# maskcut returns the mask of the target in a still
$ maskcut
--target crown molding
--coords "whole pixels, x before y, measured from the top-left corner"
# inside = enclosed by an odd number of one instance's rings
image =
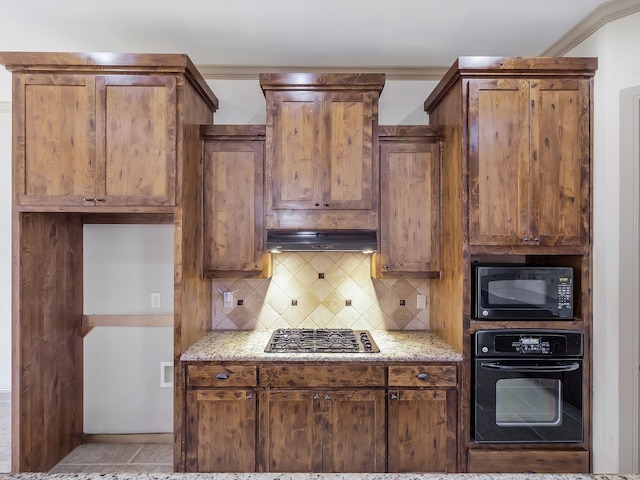
[[[12,109],[12,103],[9,101],[0,101],[0,113],[11,113]]]
[[[561,37],[547,49],[541,53],[541,56],[562,56],[578,45],[595,32],[608,23],[635,13],[640,12],[640,0],[612,0],[601,5],[595,9],[579,23]]]
[[[271,66],[262,66],[198,65],[197,69],[206,80],[219,79],[246,80],[257,80],[260,73],[384,73],[387,80],[428,80],[439,81],[446,72],[449,67],[392,67],[388,66],[372,67],[341,67],[319,66],[314,67],[286,66],[275,67]]]

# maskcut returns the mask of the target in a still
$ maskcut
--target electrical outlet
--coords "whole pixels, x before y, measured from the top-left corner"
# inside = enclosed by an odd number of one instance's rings
[[[426,295],[421,295],[420,293],[417,297],[416,308],[421,309],[425,309],[426,307]]]
[[[160,362],[160,387],[173,387],[173,381],[174,369],[173,362]]]
[[[161,293],[159,292],[151,292],[150,295],[150,307],[153,309],[157,309],[161,308]]]

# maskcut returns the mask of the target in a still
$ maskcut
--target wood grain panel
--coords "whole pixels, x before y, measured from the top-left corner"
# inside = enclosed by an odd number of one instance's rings
[[[385,392],[381,390],[354,390],[322,393],[320,403],[323,414],[323,436],[322,440],[323,460],[323,472],[333,473],[368,472],[384,472],[386,468],[386,421]]]
[[[500,450],[470,449],[469,456],[468,473],[589,473],[589,452],[585,451],[539,450],[518,450],[508,449]]]
[[[257,384],[257,366],[252,366],[232,365],[228,366],[224,365],[211,365],[189,364],[187,368],[187,385],[190,387],[255,387]]]
[[[253,390],[200,390],[187,392],[188,418],[186,472],[255,472],[256,414],[256,396]]]
[[[258,470],[262,472],[322,472],[322,447],[321,412],[318,407],[314,408],[314,394],[310,391],[264,391],[260,393],[259,408],[259,427]]]
[[[388,372],[388,381],[389,387],[450,387],[455,388],[457,385],[457,366],[452,366],[414,365],[416,366],[390,366]]]
[[[183,77],[177,77],[177,111],[178,125],[177,132],[176,203],[177,207],[174,212],[174,402],[174,471],[185,471],[185,409],[184,386],[186,382],[184,368],[178,357],[203,336],[211,328],[212,308],[211,281],[202,278],[202,150],[200,136],[200,125],[212,124],[215,108],[194,86]]]
[[[297,364],[295,365],[270,365],[261,367],[259,371],[259,381],[261,386],[267,388],[303,388],[342,387],[346,386],[353,387],[385,387],[385,370],[383,365],[344,365],[340,366],[306,365]]]
[[[95,151],[95,82],[93,77],[85,75],[49,75],[27,74],[14,76],[13,110],[14,190],[18,204],[63,205],[84,204],[84,197],[94,197]]]
[[[259,278],[263,276],[262,260],[264,248],[264,138],[243,140],[240,134],[237,139],[215,140],[206,137],[203,144],[204,164],[204,212],[203,267],[205,275],[217,278],[222,277],[254,277]]]
[[[82,395],[82,238],[82,224],[78,215],[66,214],[42,214],[30,213],[17,215],[15,252],[20,258],[19,264],[14,264],[14,287],[17,291],[18,304],[14,307],[13,332],[14,407],[12,438],[12,471],[29,472],[47,471],[81,443],[83,418]]]
[[[176,76],[97,76],[98,107],[97,126],[97,169],[96,198],[103,198],[105,204],[124,205],[175,205],[176,131]]]
[[[443,472],[452,473],[457,471],[456,416],[457,398],[455,390],[391,390],[388,405],[388,415],[389,419],[388,434],[389,453],[388,460],[388,472]]]

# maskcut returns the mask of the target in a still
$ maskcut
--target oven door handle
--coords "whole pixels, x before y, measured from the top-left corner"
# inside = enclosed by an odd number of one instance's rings
[[[479,363],[482,368],[493,370],[499,370],[517,372],[528,372],[545,373],[568,372],[578,370],[580,367],[579,363],[574,362],[562,365],[543,366],[539,365],[505,365],[498,362],[493,362],[489,363]]]

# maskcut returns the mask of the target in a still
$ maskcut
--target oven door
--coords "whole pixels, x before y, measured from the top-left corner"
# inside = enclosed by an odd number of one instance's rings
[[[474,426],[476,442],[515,443],[582,442],[583,436],[582,359],[561,360],[539,359],[508,359],[484,358],[475,360],[475,405]]]

